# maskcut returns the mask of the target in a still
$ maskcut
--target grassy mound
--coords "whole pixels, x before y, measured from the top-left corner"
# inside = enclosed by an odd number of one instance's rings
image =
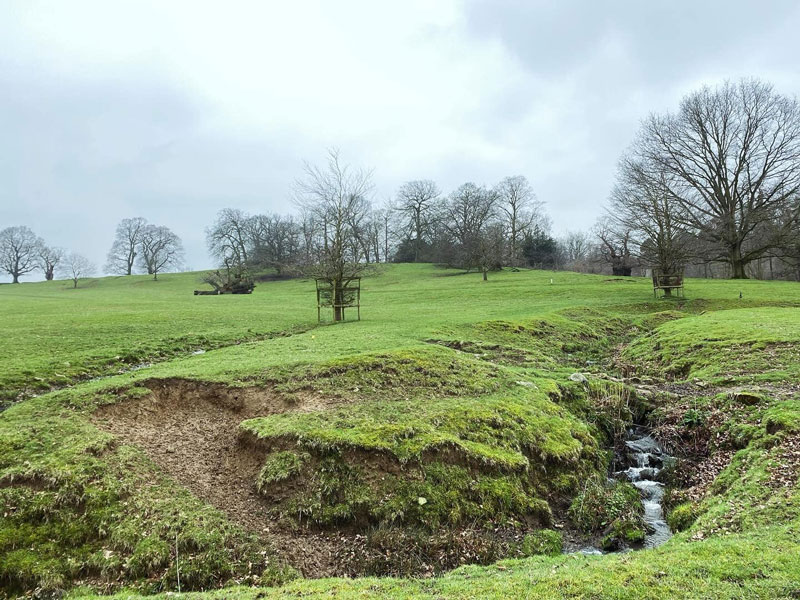
[[[314,386],[343,390],[369,388],[374,399],[310,413],[285,413],[245,421],[240,427],[269,452],[259,480],[259,490],[272,501],[278,514],[325,525],[356,521],[375,524],[404,523],[433,528],[484,520],[487,524],[531,518],[547,524],[551,512],[546,499],[573,494],[581,478],[602,468],[603,457],[589,427],[552,401],[539,386],[554,390],[552,381],[514,381],[510,374],[445,349],[414,352],[362,357],[347,364],[324,364],[312,370]],[[306,387],[301,378],[290,383],[291,389]],[[445,391],[470,395],[441,395]]]
[[[796,379],[800,373],[800,323],[796,308],[754,308],[711,312],[665,323],[650,334],[639,338],[624,351],[624,358],[650,374],[666,375],[676,379],[698,378],[714,383],[729,383],[735,380],[768,381]]]

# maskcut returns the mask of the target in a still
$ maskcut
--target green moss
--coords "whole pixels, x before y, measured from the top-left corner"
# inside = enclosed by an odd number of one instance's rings
[[[675,532],[685,531],[691,527],[697,518],[698,514],[697,507],[693,502],[685,502],[677,506],[670,511],[667,516],[667,522],[671,530]]]
[[[523,556],[547,555],[550,556],[561,554],[563,547],[563,541],[561,533],[557,531],[546,529],[542,529],[526,535],[521,543],[520,550]]]
[[[634,542],[644,541],[643,508],[639,491],[629,483],[617,481],[609,483],[601,477],[593,477],[587,481],[583,489],[575,498],[569,508],[570,518],[579,528],[587,532],[606,531],[602,543],[603,547],[607,549],[617,546],[621,541]]]

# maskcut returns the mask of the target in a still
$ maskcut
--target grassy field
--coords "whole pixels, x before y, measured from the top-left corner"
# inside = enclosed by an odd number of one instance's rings
[[[536,271],[507,271],[482,277],[421,265],[399,265],[364,281],[362,321],[317,326],[313,281],[296,280],[260,284],[251,296],[193,296],[198,274],[173,274],[155,282],[143,277],[94,279],[75,291],[63,282],[0,286],[0,388],[6,404],[24,397],[0,416],[0,582],[8,593],[69,591],[75,597],[129,588],[118,597],[176,590],[179,572],[184,590],[226,587],[214,597],[619,597],[789,597],[800,592],[800,513],[797,481],[800,458],[800,354],[800,284],[779,282],[688,280],[685,300],[653,300],[649,280]],[[444,568],[554,551],[531,542],[539,531],[558,541],[577,525],[575,499],[586,493],[586,481],[604,479],[611,444],[633,418],[651,426],[676,448],[689,449],[668,485],[669,521],[680,533],[659,549],[594,557],[563,555],[524,558],[437,574]],[[326,569],[295,561],[282,545],[313,548],[327,543],[356,555],[330,573],[436,575],[432,578],[294,579],[298,570],[324,576]],[[640,528],[636,512],[609,502],[601,531],[584,531],[587,536]],[[205,463],[225,452],[244,470],[234,478]],[[585,372],[586,384],[569,380],[574,372]],[[227,497],[212,490],[231,485]]]

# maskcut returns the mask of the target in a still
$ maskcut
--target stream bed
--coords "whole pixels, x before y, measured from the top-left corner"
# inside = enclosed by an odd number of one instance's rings
[[[665,542],[673,535],[664,517],[662,502],[665,486],[658,480],[660,472],[675,459],[664,452],[656,440],[643,428],[634,426],[628,430],[623,451],[616,454],[612,467],[614,479],[628,481],[638,489],[641,495],[644,511],[643,518],[647,534],[640,548],[654,548]],[[595,546],[583,547],[579,552],[583,554],[605,554],[606,552]],[[627,548],[626,550],[639,549],[638,545],[634,548]]]
[[[671,537],[672,533],[664,517],[662,503],[664,492],[664,484],[658,481],[659,473],[673,458],[666,454],[654,438],[640,429],[633,428],[629,430],[625,446],[625,454],[622,458],[627,468],[614,473],[615,478],[629,481],[641,492],[644,509],[643,519],[647,530],[643,548],[653,548],[665,542]]]

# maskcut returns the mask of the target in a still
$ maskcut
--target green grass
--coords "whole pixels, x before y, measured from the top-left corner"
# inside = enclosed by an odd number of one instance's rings
[[[685,530],[660,549],[601,557],[538,557],[486,567],[465,567],[432,580],[378,579],[299,581],[282,588],[229,588],[211,597],[591,597],[786,597],[800,592],[794,575],[800,570],[797,484],[775,487],[775,473],[800,427],[800,398],[784,383],[800,375],[800,286],[792,283],[688,280],[687,300],[653,301],[649,280],[529,271],[492,273],[489,281],[423,265],[401,265],[364,281],[362,321],[316,327],[313,282],[297,280],[261,284],[251,296],[194,297],[197,274],[166,275],[157,283],[141,277],[99,279],[73,291],[63,282],[0,286],[0,388],[5,401],[37,391],[44,395],[17,403],[0,416],[0,585],[11,591],[58,590],[82,582],[97,591],[132,586],[132,593],[176,589],[174,546],[187,561],[180,571],[185,590],[240,583],[266,585],[292,577],[255,539],[164,475],[139,449],[122,445],[90,423],[96,406],[146,394],[146,380],[183,378],[269,388],[291,400],[328,399],[320,411],[265,416],[241,424],[264,452],[263,468],[254,484],[266,495],[283,484],[292,492],[275,499],[276,518],[310,520],[325,528],[351,524],[424,529],[478,522],[490,528],[534,517],[543,526],[578,497],[598,505],[591,515],[572,514],[590,530],[637,518],[625,489],[582,491],[581,483],[604,473],[605,447],[644,406],[680,422],[687,433],[702,430],[738,452],[703,501],[677,509],[669,516]],[[626,387],[591,376],[588,385],[567,380],[573,371],[608,372],[619,350],[622,360],[644,375],[703,381],[712,386],[689,407],[667,394],[641,402]],[[550,553],[561,539],[535,532],[514,554]],[[48,389],[98,375],[106,377],[47,393]],[[151,362],[151,366],[117,375],[131,364]]]

